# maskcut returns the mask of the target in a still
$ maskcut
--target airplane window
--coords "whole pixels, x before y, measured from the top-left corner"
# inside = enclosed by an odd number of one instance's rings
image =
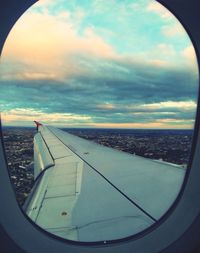
[[[3,125],[4,141],[9,173],[19,204],[25,213],[39,226],[54,235],[74,241],[88,242],[116,240],[134,235],[155,224],[169,209],[176,199],[180,191],[189,161],[197,103],[198,83],[198,67],[194,48],[190,39],[182,25],[169,11],[156,1],[146,0],[105,1],[101,0],[80,1],[76,0],[69,1],[61,0],[56,1],[42,0],[32,6],[18,21],[11,31],[6,41],[1,58],[0,71],[0,83],[1,87],[0,104]]]

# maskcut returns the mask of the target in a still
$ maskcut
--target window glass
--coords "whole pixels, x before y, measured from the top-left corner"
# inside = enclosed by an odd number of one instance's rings
[[[81,1],[77,0],[41,0],[30,8],[18,21],[9,34],[2,53],[0,69],[0,108],[2,113],[4,140],[10,176],[16,192],[16,198],[26,213],[35,223],[51,233],[66,239],[88,242],[114,240],[124,238],[140,232],[152,225],[164,215],[178,196],[189,160],[197,104],[198,84],[198,67],[194,48],[188,35],[179,21],[169,11],[156,1],[146,0],[112,0],[108,1],[100,0]],[[37,131],[34,125],[35,120],[43,124]],[[73,135],[68,135],[54,128],[44,126],[60,128]],[[82,138],[91,141],[85,143]]]

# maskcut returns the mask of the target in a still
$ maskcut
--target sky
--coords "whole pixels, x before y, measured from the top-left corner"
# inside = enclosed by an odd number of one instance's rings
[[[41,0],[22,15],[13,28],[6,40],[0,62],[0,107],[4,125],[23,126],[33,126],[33,120],[41,121],[45,124],[63,127],[132,128],[187,129],[193,128],[196,110],[196,105],[198,89],[198,68],[194,49],[189,37],[180,23],[167,9],[154,0],[69,0]]]

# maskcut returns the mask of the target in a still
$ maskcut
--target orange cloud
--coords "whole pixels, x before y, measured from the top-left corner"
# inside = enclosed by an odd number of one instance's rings
[[[104,104],[100,104],[96,106],[97,108],[102,109],[111,110],[117,107],[114,107],[116,106],[110,103],[106,103]]]
[[[190,124],[187,124],[186,120],[184,125],[183,122],[178,121],[179,124],[173,125],[173,121],[172,120],[170,121],[151,122],[149,123],[89,123],[86,125],[90,127],[101,128],[118,128],[137,129],[182,129],[193,128],[193,122],[190,122]],[[172,124],[169,124],[170,123]]]
[[[167,19],[173,17],[172,13],[169,11],[163,6],[159,3],[158,3],[155,1],[152,2],[151,1],[147,7],[147,11],[153,12],[159,15],[164,19]]]
[[[56,17],[52,16],[47,13],[36,13],[28,11],[21,17],[12,30],[8,37],[3,50],[2,59],[2,63],[7,63],[15,65],[21,63],[25,65],[25,69],[21,68],[16,70],[15,68],[6,75],[6,78],[16,78],[35,79],[37,75],[38,78],[46,76],[53,79],[67,78],[68,77],[85,72],[88,69],[78,65],[74,58],[75,56],[79,55],[94,56],[102,58],[109,58],[115,55],[113,48],[94,32],[93,28],[87,28],[82,35],[77,35],[76,26],[70,19],[67,13],[61,13]],[[81,12],[77,15],[84,15]]]
[[[25,122],[29,123],[30,126],[34,120],[40,121],[47,124],[51,124],[56,122],[60,122],[61,124],[66,125],[70,124],[72,125],[77,123],[86,122],[90,122],[91,118],[91,117],[87,115],[83,115],[66,113],[45,113],[39,110],[38,111],[33,109],[23,109],[17,108],[9,111],[3,112],[1,113],[2,117],[3,124],[8,125],[12,124],[16,122],[20,125],[20,122]]]
[[[45,124],[52,125],[60,127],[84,127],[107,128],[135,128],[146,129],[144,128],[155,129],[161,128],[163,129],[176,128],[178,129],[193,128],[195,120],[185,120],[169,118],[161,119],[146,123],[135,122],[129,123],[109,123],[105,122],[101,123],[95,123],[92,117],[88,115],[73,114],[67,113],[45,113],[39,110],[29,109],[22,109],[18,108],[14,109],[2,113],[2,119],[3,125],[22,125],[33,126],[33,121],[36,120],[41,122]]]
[[[186,38],[186,34],[187,34],[185,30],[181,24],[177,21],[174,25],[167,25],[162,28],[162,31],[165,36],[170,37],[178,36],[182,35],[180,36],[185,36]]]
[[[184,49],[182,53],[184,57],[185,57],[191,62],[194,64],[194,63],[197,64],[196,54],[193,46],[192,45],[188,46],[188,47]]]

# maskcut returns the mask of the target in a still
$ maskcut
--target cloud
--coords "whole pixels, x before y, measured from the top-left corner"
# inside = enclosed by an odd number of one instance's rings
[[[165,36],[170,37],[185,36],[186,36],[186,32],[182,25],[178,22],[176,22],[176,23],[168,25],[163,26],[162,28],[162,32]]]
[[[115,105],[114,105],[110,103],[106,103],[102,104],[98,104],[97,103],[96,108],[108,110],[111,110],[115,108]]]
[[[147,11],[150,12],[156,13],[157,14],[163,18],[164,19],[169,19],[173,17],[172,13],[169,11],[163,6],[159,3],[155,1],[151,1],[148,5],[147,7]]]
[[[194,101],[166,101],[164,102],[148,104],[145,104],[142,106],[143,108],[152,110],[164,108],[167,109],[173,108],[187,110],[195,110],[197,105]]]
[[[166,97],[166,92],[160,93],[160,87],[140,86],[130,87],[134,84],[122,82],[117,84],[115,80],[111,81],[98,79],[93,80],[79,77],[77,80],[72,80],[73,85],[69,84],[65,86],[59,83],[53,83],[48,86],[43,84],[44,81],[36,81],[29,82],[29,87],[26,86],[26,82],[18,84],[16,82],[10,83],[6,81],[1,87],[0,101],[2,101],[1,107],[1,111],[7,115],[7,124],[13,124],[16,122],[23,122],[26,120],[29,126],[34,119],[47,123],[65,126],[65,125],[86,127],[91,126],[95,126],[95,124],[107,126],[112,124],[119,127],[123,125],[125,127],[131,124],[140,124],[152,127],[159,123],[159,120],[168,119],[174,119],[174,122],[179,122],[176,120],[183,120],[190,122],[195,119],[196,103],[191,98],[189,94],[189,86],[186,90],[177,88],[169,91],[174,100],[167,100],[169,93]],[[179,92],[179,97],[177,97],[177,92]],[[159,91],[159,97],[156,95]]]
[[[31,109],[27,109],[17,108],[2,113],[2,119],[4,124],[7,125],[12,125],[19,124],[23,125],[25,122],[25,125],[33,125],[33,121],[36,120],[44,123],[45,124],[59,124],[59,123],[67,125],[74,125],[83,123],[88,122],[86,123],[90,122],[91,118],[91,117],[83,115],[63,113],[45,113],[40,110]]]
[[[20,126],[18,125],[27,126],[34,126],[33,121],[37,120],[45,124],[58,126],[59,127],[83,127],[116,128],[188,128],[192,127],[194,123],[194,119],[188,119],[190,120],[172,118],[166,117],[168,118],[159,118],[155,119],[154,117],[147,117],[147,115],[142,115],[144,116],[138,115],[137,117],[133,117],[128,121],[126,116],[126,121],[123,121],[123,119],[113,120],[109,121],[106,117],[99,118],[95,122],[93,118],[87,115],[83,115],[62,113],[45,113],[40,110],[30,109],[23,109],[18,108],[2,113],[3,125],[7,125]]]
[[[110,39],[114,36],[107,33],[106,39],[97,32],[103,31],[92,25],[92,21],[87,25],[80,24],[79,20],[85,21],[84,17],[88,15],[83,7],[77,7],[74,11],[61,8],[57,8],[60,10],[53,14],[49,9],[56,9],[56,4],[45,0],[35,5],[36,10],[30,11],[23,15],[12,30],[5,44],[2,57],[2,63],[7,69],[10,64],[10,70],[0,70],[1,74],[1,79],[34,80],[38,79],[55,80],[66,80],[76,76],[86,76],[99,73],[99,68],[106,70],[106,73],[114,68],[116,72],[124,72],[124,74],[129,75],[129,69],[125,67],[124,61],[130,62],[134,61],[133,67],[143,62],[144,66],[148,63],[160,67],[175,67],[181,56],[174,48],[173,44],[161,43],[157,44],[157,46],[132,53],[124,51],[123,53],[116,52],[115,45],[122,43],[116,40],[114,42]],[[148,11],[153,11],[166,12],[166,9],[160,4],[152,1],[148,6]],[[99,8],[106,8],[101,1],[95,1],[93,4]],[[182,58],[182,65],[186,62],[185,58]],[[128,22],[127,14],[123,19]],[[48,9],[46,3],[50,4]],[[193,69],[196,66],[194,62]],[[181,28],[180,24],[176,25]],[[36,11],[38,7],[40,11]]]
[[[101,128],[119,128],[126,129],[124,128],[131,129],[185,129],[192,128],[193,126],[193,122],[190,122],[189,124],[186,122],[178,122],[181,124],[173,124],[173,121],[169,121],[171,122],[148,122],[148,124],[146,123],[105,123],[90,123],[86,126],[88,127]]]
[[[164,124],[166,123],[172,125],[180,125],[178,126],[183,125],[193,125],[194,123],[194,119],[189,120],[179,119],[177,120],[173,118],[168,118],[166,119],[160,119],[159,122],[160,124]]]
[[[47,0],[43,0],[42,9],[38,7],[33,11],[26,13],[18,22],[10,34],[4,48],[0,73],[1,88],[0,99],[0,106],[7,119],[7,124],[28,124],[35,119],[44,121],[51,124],[76,126],[143,127],[168,127],[174,119],[180,127],[191,126],[195,115],[198,84],[198,71],[191,45],[178,51],[175,44],[160,33],[161,30],[171,39],[170,31],[167,26],[170,17],[168,11],[156,2],[149,4],[147,18],[153,16],[148,25],[154,24],[152,32],[159,31],[152,39],[151,29],[137,32],[139,21],[132,27],[132,10],[126,9],[126,5],[121,3],[118,6],[114,0],[107,5],[98,0],[92,2],[95,6],[95,13],[83,6],[83,2],[78,6],[71,8],[74,2],[70,1],[66,9],[52,1],[48,2],[50,8],[46,6]],[[110,7],[115,3],[115,8],[119,7],[121,23],[114,19],[115,13]],[[160,25],[152,12],[161,15],[163,20]],[[141,17],[141,8],[136,8],[139,13],[134,13],[135,17]],[[183,43],[182,37],[181,45],[189,45]]]
[[[76,65],[76,61],[73,59],[78,55],[89,55],[94,57],[105,58],[113,57],[115,53],[112,47],[108,44],[89,27],[83,31],[82,35],[77,34],[77,29],[74,23],[69,19],[68,15],[63,15],[63,12],[56,17],[48,14],[31,12],[24,14],[22,18],[17,23],[8,37],[2,55],[2,64],[8,64],[15,66],[5,78],[28,79],[34,79],[37,75],[39,80],[41,77],[48,76],[52,79],[59,79],[81,74],[84,70],[83,65],[81,69]],[[23,64],[27,66],[24,70],[22,67],[19,71],[18,66]],[[81,11],[79,11],[79,17]]]
[[[161,59],[167,59],[167,65],[173,65],[173,61],[172,59],[177,56],[177,52],[176,52],[174,47],[170,44],[161,43],[159,44],[158,44],[155,50],[156,50],[155,54],[159,55]]]
[[[195,64],[197,63],[196,54],[193,46],[191,45],[187,47],[182,51],[183,56],[187,58],[186,59],[194,64]]]
[[[79,57],[76,62],[78,69],[83,64],[87,69],[86,73],[72,76],[65,80],[51,80],[50,76],[39,73],[32,74],[25,72],[26,78],[16,79],[11,80],[7,79],[1,80],[1,88],[0,101],[6,101],[14,106],[19,107],[18,105],[34,108],[40,106],[42,108],[47,107],[51,110],[59,112],[72,112],[88,110],[94,107],[97,109],[103,109],[103,106],[108,108],[120,102],[122,104],[145,104],[158,103],[168,101],[195,101],[198,88],[198,79],[190,69],[181,68],[179,65],[177,70],[166,65],[161,67],[153,64],[126,59],[98,59],[85,56],[81,58]],[[13,102],[13,96],[17,99]],[[101,108],[97,108],[96,105],[101,106]]]

